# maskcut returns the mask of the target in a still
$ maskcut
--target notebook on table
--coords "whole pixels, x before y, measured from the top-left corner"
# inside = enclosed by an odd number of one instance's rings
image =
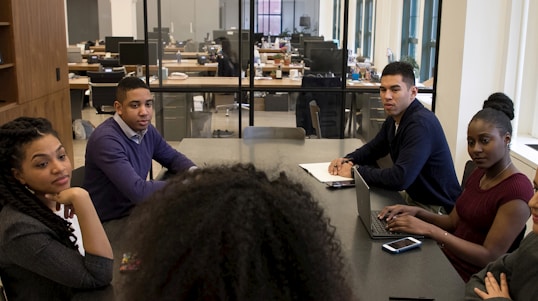
[[[353,178],[349,178],[336,175],[331,175],[328,171],[328,167],[330,164],[330,162],[322,162],[320,163],[307,163],[299,164],[299,166],[305,170],[319,181],[325,184],[329,188],[340,188],[351,187],[355,186],[354,182],[355,182]]]
[[[387,221],[378,219],[377,217],[380,210],[371,210],[371,192],[370,188],[358,171],[357,165],[353,166],[353,171],[355,182],[357,204],[357,208],[360,220],[372,239],[386,239],[406,237],[410,236],[418,238],[423,238],[423,236],[406,233],[388,231],[385,227]]]

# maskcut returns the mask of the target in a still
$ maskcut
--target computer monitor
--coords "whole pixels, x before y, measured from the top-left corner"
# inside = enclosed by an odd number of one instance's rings
[[[310,59],[311,57],[311,49],[318,48],[326,48],[324,49],[331,48],[336,48],[336,44],[332,41],[322,41],[310,40],[306,40],[304,41],[303,50],[303,56],[306,58]]]
[[[304,43],[304,41],[311,40],[320,41],[324,41],[324,37],[322,36],[311,36],[311,34],[306,34],[300,34],[299,38],[300,42],[299,40],[300,43]]]
[[[249,41],[249,30],[243,30],[240,32],[236,29],[231,29],[229,30],[213,30],[213,37],[217,43],[220,43],[219,38],[226,38],[230,41],[232,49],[235,53],[239,55],[239,48],[241,48],[241,56],[242,54],[241,63],[241,68],[246,71],[249,59],[251,45]]]
[[[213,40],[216,42],[218,42],[218,39],[225,37],[229,39],[233,36],[233,30],[213,30]]]
[[[314,48],[310,50],[310,73],[332,73],[337,76],[342,74],[342,63],[343,55],[342,49],[328,48]]]
[[[103,58],[98,60],[99,64],[101,64],[102,67],[109,67],[111,68],[116,67],[120,67],[122,66],[117,58]]]
[[[296,44],[301,42],[301,37],[305,35],[303,34],[298,33],[295,33],[291,34],[291,37],[290,42],[292,43],[296,43]]]
[[[118,44],[121,42],[131,42],[135,39],[131,36],[106,36],[105,39],[105,50],[106,52],[117,53],[119,52]]]
[[[170,42],[170,38],[169,33],[165,31],[161,31],[160,34],[163,44],[167,44]],[[148,39],[153,39],[158,40],[159,38],[159,31],[155,31],[153,32],[148,32]]]
[[[146,52],[145,43],[137,42],[123,42],[119,44],[119,60],[121,65],[146,65],[146,62],[149,62],[149,65],[157,65],[157,43],[148,43],[149,57]]]

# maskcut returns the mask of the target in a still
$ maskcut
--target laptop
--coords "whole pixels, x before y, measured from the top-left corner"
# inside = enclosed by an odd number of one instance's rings
[[[355,182],[357,205],[357,207],[359,218],[372,239],[386,239],[399,238],[411,236],[417,238],[423,238],[423,236],[406,233],[395,232],[391,232],[385,229],[386,221],[378,219],[377,216],[380,210],[371,210],[371,193],[370,188],[358,171],[357,164],[353,168]]]

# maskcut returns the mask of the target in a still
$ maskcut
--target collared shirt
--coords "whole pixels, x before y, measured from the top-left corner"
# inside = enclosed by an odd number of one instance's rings
[[[138,144],[140,144],[143,138],[147,131],[147,127],[145,130],[138,132],[135,131],[130,128],[116,112],[113,117],[113,118],[118,124],[124,133],[129,139]]]

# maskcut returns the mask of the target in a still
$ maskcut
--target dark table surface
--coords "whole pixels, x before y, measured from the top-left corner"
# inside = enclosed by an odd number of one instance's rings
[[[325,209],[340,239],[350,275],[350,283],[356,296],[365,301],[387,300],[391,297],[426,298],[451,301],[463,299],[464,283],[436,243],[429,239],[424,239],[421,248],[395,255],[382,251],[382,244],[388,240],[371,240],[358,217],[355,192],[354,188],[330,190],[298,166],[299,163],[310,163],[330,161],[349,152],[362,145],[362,141],[354,139],[307,139],[303,141],[291,140],[249,140],[229,138],[213,139],[187,138],[180,143],[178,150],[190,158],[200,167],[213,164],[244,162],[253,162],[257,167],[270,171],[285,171],[291,177],[306,186]],[[125,288],[121,284],[122,276],[116,267],[112,286],[100,291],[78,295],[79,300],[120,300],[121,290]],[[385,205],[401,201],[399,194],[373,187],[372,209],[380,209]],[[121,259],[115,254],[116,265]]]

